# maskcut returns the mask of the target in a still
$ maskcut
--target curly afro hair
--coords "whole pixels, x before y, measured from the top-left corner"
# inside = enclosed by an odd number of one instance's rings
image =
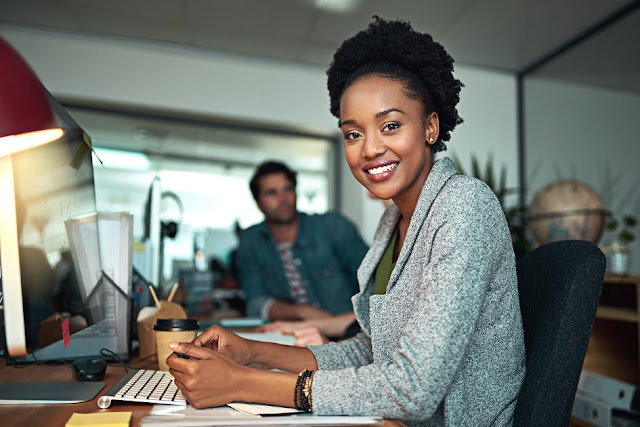
[[[440,126],[439,138],[431,147],[433,152],[447,150],[444,141],[450,140],[450,132],[463,121],[459,116],[456,106],[459,101],[459,94],[463,84],[453,77],[453,60],[440,44],[432,39],[429,34],[415,32],[407,21],[387,21],[374,15],[374,21],[364,30],[344,41],[334,55],[332,63],[327,71],[328,79],[327,84],[330,97],[330,111],[336,117],[340,118],[340,102],[342,94],[358,78],[372,74],[403,81],[408,97],[422,100],[426,115],[434,111],[438,114]]]

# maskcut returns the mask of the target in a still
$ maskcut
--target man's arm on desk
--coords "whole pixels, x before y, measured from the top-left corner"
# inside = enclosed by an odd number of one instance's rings
[[[270,320],[305,320],[327,318],[333,316],[330,312],[313,306],[308,304],[299,304],[287,302],[279,300],[274,300],[271,304],[268,315]]]
[[[328,317],[318,318],[300,321],[284,321],[280,320],[262,326],[256,327],[255,332],[271,332],[278,331],[288,335],[304,329],[315,328],[322,334],[329,337],[340,337],[344,336],[347,330],[355,320],[355,315],[353,311]]]

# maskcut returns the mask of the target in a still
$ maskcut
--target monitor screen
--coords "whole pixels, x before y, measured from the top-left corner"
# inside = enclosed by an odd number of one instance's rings
[[[4,322],[7,350],[10,357],[20,357],[27,361],[37,360],[66,359],[98,355],[102,347],[110,347],[103,334],[116,338],[113,319],[106,323],[103,286],[111,286],[103,280],[100,265],[98,226],[82,227],[81,237],[85,246],[93,249],[80,254],[73,247],[69,222],[95,213],[96,207],[91,153],[88,137],[56,100],[50,97],[53,109],[65,132],[62,138],[48,144],[0,158],[0,211],[0,263],[4,301]],[[83,336],[90,341],[73,340],[75,345],[68,346],[70,340],[66,333]],[[81,274],[86,265],[97,266],[88,274]]]

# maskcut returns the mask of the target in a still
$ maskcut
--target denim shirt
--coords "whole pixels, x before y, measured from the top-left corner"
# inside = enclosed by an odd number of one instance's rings
[[[342,215],[335,212],[310,215],[299,213],[298,235],[292,249],[295,264],[299,271],[305,287],[310,304],[335,314],[352,311],[351,296],[358,292],[357,270],[368,248],[354,224]],[[280,256],[277,251],[275,242],[265,221],[242,232],[237,253],[237,264],[239,281],[246,295],[246,315],[253,317],[260,316],[263,305],[272,298],[288,302],[293,302]]]

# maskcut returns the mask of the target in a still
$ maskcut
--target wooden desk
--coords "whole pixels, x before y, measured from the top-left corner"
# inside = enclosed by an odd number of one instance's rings
[[[74,412],[82,413],[105,412],[119,412],[132,411],[132,416],[131,426],[138,426],[142,418],[149,413],[152,405],[121,402],[113,402],[109,409],[100,409],[97,405],[97,399],[118,381],[125,373],[124,368],[120,365],[109,363],[105,377],[102,381],[106,385],[96,397],[91,401],[74,404],[22,405],[0,405],[0,423],[4,426],[20,426],[24,427],[37,426],[64,426]],[[56,381],[74,381],[72,368],[68,366],[47,366],[37,365],[21,368],[7,366],[6,359],[2,358],[0,362],[0,382],[24,382],[31,381],[35,382]],[[142,366],[148,362],[136,362],[130,363],[131,367]]]
[[[131,427],[139,426],[141,419],[149,413],[152,405],[113,401],[109,409],[100,409],[97,405],[98,398],[108,390],[123,376],[125,372],[122,366],[110,362],[103,382],[107,385],[92,401],[74,404],[44,405],[0,405],[0,425],[7,427],[19,426],[23,427],[42,426],[53,427],[64,426],[73,413],[116,412],[132,411]],[[71,367],[65,366],[44,366],[38,365],[22,368],[8,367],[3,357],[0,361],[0,382],[19,382],[32,381],[36,382],[53,381],[74,381]],[[378,426],[389,427],[399,427],[406,425],[400,421],[385,420]],[[134,359],[128,364],[132,367],[141,367],[149,362]],[[157,368],[157,366],[151,366],[149,368]]]

